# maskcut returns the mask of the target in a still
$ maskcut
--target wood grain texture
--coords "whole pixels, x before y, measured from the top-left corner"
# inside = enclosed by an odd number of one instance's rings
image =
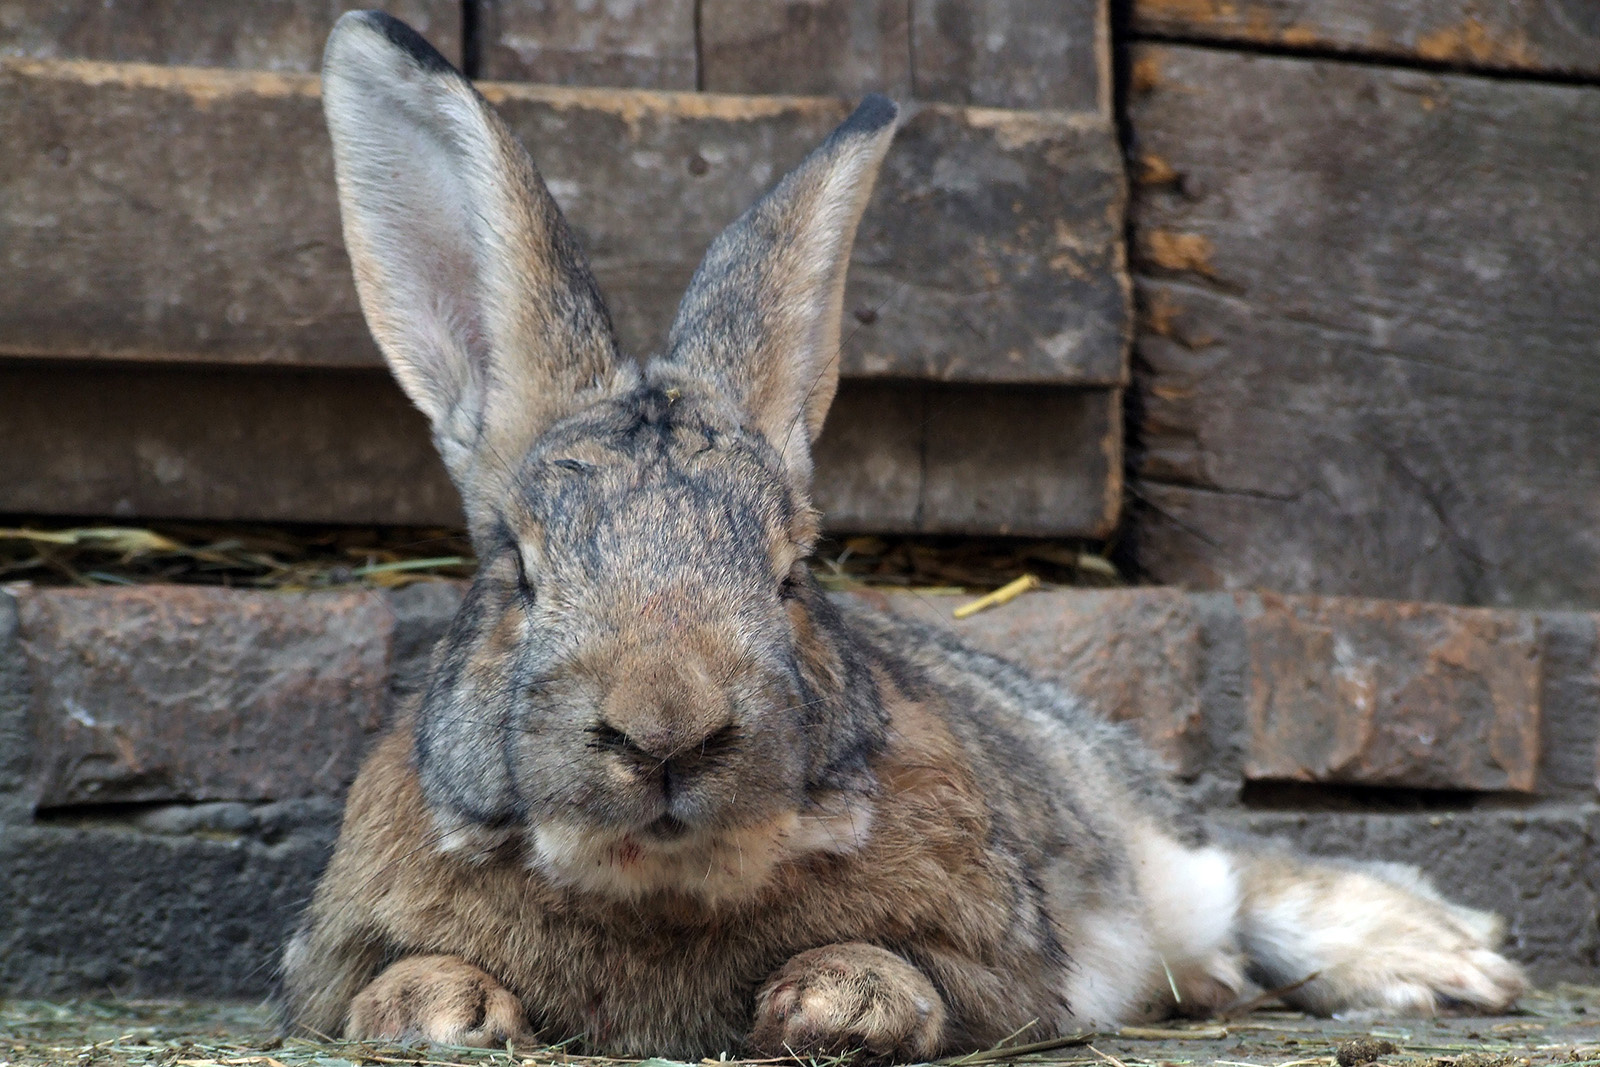
[[[1600,217],[1600,91],[1173,47],[1142,47],[1133,58],[1143,74],[1130,110],[1142,175],[1134,221],[1142,326],[1137,352],[1135,496],[1145,502],[1134,529],[1136,562],[1157,581],[1480,604],[1559,606],[1600,604]]]
[[[1109,118],[1111,106],[1108,12],[1106,0],[910,0],[913,23],[913,79],[918,98],[992,107],[1089,111]]]
[[[568,85],[694,90],[697,83],[695,0],[465,0],[479,5],[482,30],[482,78]]]
[[[130,65],[12,60],[0,65],[0,299],[0,352],[19,355],[370,367],[379,361],[359,314],[339,231],[331,164],[314,77]],[[858,238],[847,296],[845,375],[1117,386],[1122,381],[1130,318],[1121,240],[1124,199],[1121,161],[1110,126],[1088,117],[925,106],[905,119]],[[482,87],[532,151],[587,250],[628,348],[646,353],[660,344],[680,295],[708,241],[843,119],[848,105],[834,99],[747,97],[500,85]]]
[[[1587,0],[1325,0],[1309,4],[1301,0],[1132,0],[1133,31],[1231,43],[1326,50],[1445,63],[1469,68],[1588,75],[1600,75],[1600,4]]]
[[[424,422],[383,372],[0,361],[0,438],[11,444],[0,452],[0,513],[403,525],[461,525],[458,499],[435,455]],[[817,500],[832,530],[1102,537],[1116,525],[1121,463],[1120,390],[1019,388],[849,381],[842,388],[816,454]]]
[[[903,100],[911,95],[911,38],[907,0],[773,0],[754,4],[746,0],[700,0],[701,87],[714,92],[763,93],[796,93],[853,96],[876,90]]]
[[[319,70],[324,43],[337,17],[349,9],[376,8],[394,14],[421,32],[452,62],[461,63],[462,5],[454,0],[229,0],[225,4],[212,0],[0,0],[0,56],[158,63],[283,71]]]

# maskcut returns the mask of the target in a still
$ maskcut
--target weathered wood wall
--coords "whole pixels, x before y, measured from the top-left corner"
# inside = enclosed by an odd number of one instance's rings
[[[490,78],[483,89],[530,148],[588,251],[628,349],[646,355],[660,343],[681,290],[709,239],[848,113],[848,97],[876,88],[914,99],[866,218],[851,271],[842,372],[852,381],[826,431],[823,496],[839,529],[1107,536],[1121,501],[1120,409],[1132,319],[1124,249],[1125,179],[1109,111],[1109,54],[1102,0],[720,3],[714,0],[644,0],[631,4],[403,0],[389,6]],[[331,521],[435,522],[455,517],[455,503],[391,385],[334,372],[380,366],[349,282],[314,71],[322,39],[344,2],[249,0],[224,6],[177,0],[55,4],[13,0],[0,23],[0,250],[0,372],[15,380],[0,396],[0,420],[27,442],[0,483],[0,511]],[[255,390],[199,367],[255,368]],[[219,436],[202,416],[213,405],[235,423]],[[114,389],[74,407],[73,389]],[[132,396],[163,408],[142,423]],[[359,481],[405,477],[406,491]]]
[[[578,225],[632,348],[651,349],[704,242],[868,89],[915,102],[859,242],[849,293],[844,397],[826,432],[823,492],[839,529],[1106,536],[1119,520],[1129,308],[1123,237],[1130,235],[1139,313],[1128,430],[1130,514],[1118,542],[1143,577],[1182,584],[1538,606],[1600,604],[1600,187],[1600,8],[1587,0],[1328,0],[1127,0],[1121,115],[1114,115],[1107,5],[1099,0],[653,0],[595,6],[574,0],[396,0],[390,5],[482,75]],[[326,442],[321,455],[280,450],[265,427],[207,437],[198,403],[177,402],[159,449],[97,400],[124,437],[81,432],[19,449],[0,488],[0,510],[425,521],[454,513],[449,493],[377,364],[346,277],[312,75],[321,39],[345,0],[115,0],[111,4],[0,0],[0,201],[0,358],[27,387],[0,393],[0,424],[40,428],[23,395],[74,427],[69,380],[86,388],[125,375],[124,396],[221,389],[215,404]],[[363,448],[339,435],[356,426],[386,442],[379,473],[355,463],[319,482],[308,472]],[[174,480],[154,458],[182,444],[221,450]],[[408,477],[407,493],[357,485],[362,477]],[[1124,163],[1136,195],[1124,220]],[[360,404],[337,382],[363,380]]]
[[[1413,60],[1486,70],[1526,72],[1535,75],[1600,75],[1600,5],[1591,0],[1330,0],[1309,4],[1301,0],[1132,0],[1133,25],[1137,33],[1233,45],[1263,44],[1290,49],[1319,49],[1402,61]]]
[[[1136,0],[1133,24],[1138,33],[1207,41],[1205,47],[1137,39],[1129,45],[1128,113],[1134,181],[1133,250],[1140,314],[1131,418],[1132,558],[1149,578],[1186,584],[1529,606],[1592,606],[1600,602],[1600,159],[1600,88],[1571,75],[1595,73],[1600,29],[1587,2],[1418,3],[1224,4]],[[1518,46],[1441,51],[1435,28],[1457,24]],[[1360,51],[1359,63],[1326,54],[1333,47]]]

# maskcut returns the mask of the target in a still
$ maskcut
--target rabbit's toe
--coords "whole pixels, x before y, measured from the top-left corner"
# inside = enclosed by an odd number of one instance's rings
[[[850,942],[799,953],[771,977],[758,996],[751,1045],[771,1054],[839,1053],[861,1049],[876,1057],[931,1057],[940,1047],[945,1015],[941,999],[928,978],[901,957],[875,946]]]
[[[533,1035],[520,1002],[489,974],[455,957],[442,955],[405,958],[387,968],[352,1000],[345,1036],[356,1039],[385,1040],[407,1043],[419,1041],[478,1047],[499,1047],[510,1041],[530,1041]]]

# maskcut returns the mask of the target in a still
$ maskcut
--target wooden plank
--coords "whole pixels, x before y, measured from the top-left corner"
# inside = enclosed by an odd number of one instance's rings
[[[349,9],[378,8],[400,17],[428,37],[441,52],[459,65],[461,59],[462,15],[458,0],[229,0],[41,0],[5,0],[0,5],[0,56],[155,63],[287,71],[319,70],[324,41],[338,16]]]
[[[1135,235],[1142,315],[1134,440],[1135,497],[1148,503],[1135,520],[1134,556],[1157,581],[1466,603],[1556,607],[1600,603],[1600,260],[1600,90],[1235,54],[1209,49],[1145,46],[1134,52],[1144,78],[1129,110],[1144,178],[1136,200]]]
[[[1111,112],[1108,0],[910,0],[913,24],[913,81],[918,98],[993,107],[1085,111],[1109,117]]]
[[[0,64],[0,284],[0,351],[19,355],[370,367],[379,361],[358,312],[339,233],[330,159],[313,77],[184,68],[18,60]],[[846,306],[854,311],[843,358],[846,375],[1109,385],[1122,382],[1129,317],[1121,242],[1123,195],[1120,154],[1110,125],[1088,116],[926,106],[909,116],[889,157],[857,243]],[[533,152],[585,245],[628,348],[644,352],[658,346],[687,279],[710,238],[819,141],[847,110],[840,100],[567,89],[499,83],[483,86]]]
[[[1231,43],[1328,50],[1453,64],[1474,69],[1536,71],[1578,75],[1600,75],[1600,5],[1591,0],[1414,0],[1402,4],[1391,0],[1324,0],[1310,5],[1301,0],[1133,0],[1132,21],[1134,32]]]
[[[695,0],[609,0],[601,5],[587,0],[466,0],[477,4],[482,17],[482,77],[499,80],[532,81],[551,84],[693,90],[697,81]]]
[[[0,361],[0,509],[0,513],[293,522],[461,525],[457,497],[435,456],[423,421],[383,372]],[[1119,391],[849,381],[844,383],[817,452],[817,497],[832,529],[850,532],[1102,536],[1116,524],[1117,494],[1107,487],[1120,470]]]
[[[911,96],[911,41],[906,0],[783,0],[779,2],[751,3],[747,0],[701,0],[700,19],[702,89],[718,92],[749,93],[796,93],[853,96],[876,90],[903,100]]]

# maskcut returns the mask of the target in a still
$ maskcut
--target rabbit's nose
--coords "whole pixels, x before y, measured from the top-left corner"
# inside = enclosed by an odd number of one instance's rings
[[[733,714],[729,698],[705,671],[694,669],[694,664],[657,662],[646,665],[628,664],[602,704],[591,734],[599,744],[621,756],[673,770],[683,770],[721,754],[734,740]]]
[[[732,723],[725,722],[712,728],[687,731],[668,724],[631,724],[632,730],[601,719],[590,730],[597,746],[621,756],[672,771],[683,772],[702,762],[714,759],[733,744],[735,729]]]

